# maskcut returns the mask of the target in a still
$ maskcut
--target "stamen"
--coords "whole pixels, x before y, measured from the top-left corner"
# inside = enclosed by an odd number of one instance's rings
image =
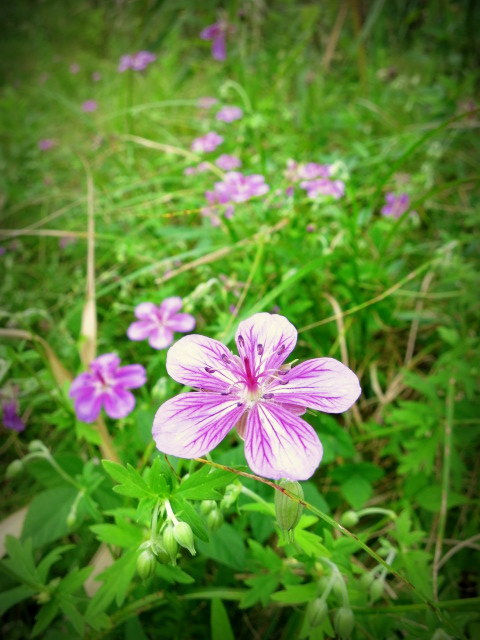
[[[242,402],[237,402],[237,407],[239,407],[243,406],[244,403]]]
[[[245,345],[243,337],[240,334],[237,339],[238,341],[239,346],[241,346],[243,348]]]
[[[283,344],[278,348],[277,353],[280,354],[285,350],[285,345]]]
[[[257,351],[258,355],[263,355],[264,351],[264,348],[262,344],[257,344]]]
[[[287,380],[279,380],[278,383],[284,385],[288,384],[290,382]]]
[[[274,394],[272,393],[267,393],[263,395],[263,398],[266,399],[270,399],[274,397]]]
[[[230,359],[228,358],[227,354],[223,353],[221,356],[222,361],[226,364],[230,363]]]
[[[204,366],[205,371],[210,374],[211,374],[215,373],[215,369],[206,366],[205,368]]]

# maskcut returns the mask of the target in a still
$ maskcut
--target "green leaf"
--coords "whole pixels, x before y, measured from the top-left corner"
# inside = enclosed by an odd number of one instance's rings
[[[239,606],[242,609],[250,607],[260,601],[264,607],[267,605],[270,596],[277,587],[280,581],[280,572],[266,573],[260,574],[246,580],[245,583],[252,588],[241,599]]]
[[[153,497],[157,497],[137,471],[128,463],[126,468],[115,462],[103,460],[102,463],[105,470],[119,485],[113,488],[114,492],[123,495],[136,498]]]
[[[75,593],[85,582],[93,570],[94,566],[88,566],[81,569],[76,569],[71,572],[64,578],[62,580],[58,587],[58,592],[62,595]]]
[[[43,583],[40,578],[34,564],[32,548],[32,540],[29,538],[23,542],[10,535],[7,534],[5,546],[9,557],[0,564],[7,572],[13,575],[21,581],[25,582],[31,586],[41,586]]]
[[[245,548],[241,534],[232,526],[225,522],[218,530],[210,534],[210,540],[208,543],[202,542],[197,543],[198,552],[223,564],[236,570],[245,570]]]
[[[141,530],[136,526],[125,521],[120,520],[118,524],[104,524],[94,525],[90,527],[91,531],[95,534],[100,541],[113,545],[128,548],[136,547],[143,541],[143,535]]]
[[[271,599],[275,601],[290,605],[301,604],[309,602],[316,597],[318,590],[317,584],[312,582],[307,584],[287,586],[286,590],[279,591],[271,595]]]
[[[295,531],[295,541],[305,554],[313,558],[324,557],[330,557],[331,554],[326,547],[322,544],[319,536],[312,532],[304,530]]]
[[[430,484],[419,491],[414,497],[414,499],[420,507],[432,512],[438,512],[441,506],[442,492],[441,486],[436,484]],[[448,508],[469,503],[469,499],[453,491],[449,491],[447,497],[447,504]]]
[[[341,492],[349,504],[355,509],[359,508],[371,497],[373,490],[371,483],[363,477],[355,474],[340,485]]]
[[[20,602],[31,596],[35,593],[35,590],[25,585],[21,585],[0,593],[0,617],[10,608]]]
[[[227,612],[223,603],[219,598],[213,598],[211,604],[211,640],[235,640],[235,638]]]
[[[52,565],[56,563],[66,551],[76,547],[72,544],[65,545],[59,546],[52,550],[48,555],[44,557],[38,565],[36,570],[41,581],[45,583],[47,579],[48,572]]]
[[[161,578],[170,583],[191,584],[195,582],[195,579],[177,566],[165,565],[157,563],[156,572]]]
[[[73,487],[65,486],[48,490],[41,493],[36,496],[31,503],[24,522],[22,533],[22,540],[28,537],[32,538],[33,547],[36,548],[54,541],[68,534],[69,530],[67,523],[67,517],[74,502],[79,492]]]
[[[43,606],[40,610],[36,617],[36,622],[32,630],[31,637],[35,637],[44,631],[50,624],[57,614],[59,610],[59,604],[56,599],[52,599]]]
[[[205,464],[203,467],[194,473],[178,486],[174,494],[186,499],[196,500],[213,499],[218,499],[222,496],[215,490],[229,484],[232,480],[232,476],[231,472],[223,470],[211,469]]]

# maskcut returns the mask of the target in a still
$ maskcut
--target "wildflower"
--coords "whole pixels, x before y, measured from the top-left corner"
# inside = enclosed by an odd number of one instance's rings
[[[307,407],[329,413],[339,413],[347,410],[359,396],[360,388],[357,376],[341,362],[331,358],[318,358],[306,361],[292,368],[282,364],[295,347],[297,336],[296,328],[284,316],[265,313],[259,313],[240,323],[235,337],[239,356],[234,355],[229,349],[217,340],[194,334],[182,338],[168,350],[166,366],[169,375],[182,384],[199,389],[193,392],[182,393],[162,404],[158,410],[153,423],[153,436],[158,449],[165,453],[185,458],[194,458],[204,455],[216,447],[234,426],[245,443],[245,455],[250,468],[260,475],[274,479],[305,480],[311,477],[321,460],[323,451],[322,446],[313,428],[300,417]]]
[[[41,151],[45,151],[50,149],[53,148],[56,144],[55,140],[51,139],[42,139],[38,141],[38,146]]]
[[[168,297],[158,306],[150,302],[140,303],[135,309],[135,315],[138,320],[130,325],[127,331],[128,338],[135,341],[148,339],[149,345],[155,349],[165,349],[173,342],[174,332],[187,332],[193,330],[195,326],[195,319],[192,315],[185,313],[178,313],[182,307],[182,299],[179,297]]]
[[[216,115],[217,120],[229,123],[242,118],[243,116],[243,110],[236,106],[224,106]]]
[[[391,192],[386,194],[385,198],[387,203],[382,207],[381,212],[383,216],[398,218],[400,217],[408,210],[410,201],[409,194],[403,193],[398,196]]]
[[[331,169],[329,165],[323,165],[312,162],[309,163],[298,165],[298,176],[300,179],[311,180],[318,178],[329,178],[331,173]]]
[[[197,104],[198,107],[204,109],[208,109],[218,103],[218,101],[216,98],[207,96],[208,97],[202,97],[198,99]]]
[[[242,163],[241,163],[240,159],[235,156],[224,154],[215,159],[215,164],[221,169],[225,171],[231,171],[240,167]]]
[[[306,227],[306,231],[309,233],[313,233],[315,230],[315,225],[313,223],[309,223]]]
[[[72,63],[69,68],[70,73],[75,75],[79,73],[81,69],[80,65],[77,63]]]
[[[59,248],[63,250],[67,248],[69,246],[77,243],[77,238],[72,236],[64,236],[60,237],[58,242]]]
[[[213,131],[208,133],[203,136],[194,139],[191,145],[191,150],[195,152],[206,153],[214,151],[224,140],[224,138]]]
[[[5,427],[14,431],[19,432],[24,431],[26,426],[19,414],[18,403],[16,399],[12,399],[8,400],[4,400],[2,403],[2,414],[3,412],[2,420]]]
[[[220,21],[211,25],[210,25],[201,31],[200,38],[204,40],[212,40],[212,56],[215,60],[222,61],[226,60],[226,34],[233,29],[228,26],[226,22]]]
[[[82,110],[85,112],[92,112],[97,110],[98,106],[97,102],[94,100],[87,100],[82,103]]]
[[[202,162],[195,166],[185,168],[183,172],[185,176],[195,175],[201,173],[203,173],[210,170],[210,164],[206,162]]]
[[[76,377],[71,386],[69,394],[74,400],[76,414],[79,420],[89,423],[94,421],[100,413],[102,406],[111,418],[122,418],[128,415],[135,407],[135,398],[127,389],[141,387],[146,381],[146,373],[143,366],[136,364],[120,367],[120,359],[115,353],[107,353],[96,358],[90,364],[88,372],[82,373]]]
[[[150,64],[156,60],[156,55],[148,51],[143,50],[133,54],[128,54],[121,56],[118,68],[118,72],[123,72],[129,69],[136,71],[141,71],[145,70],[148,66]]]
[[[229,201],[238,202],[243,202],[248,200],[253,197],[263,195],[269,191],[269,187],[265,182],[264,176],[259,174],[245,175],[239,172],[232,171],[225,174],[223,182],[214,184],[217,191],[228,195]]]
[[[306,190],[309,198],[315,199],[319,196],[331,196],[336,199],[340,199],[344,195],[345,189],[345,184],[340,180],[331,180],[324,178],[318,178],[320,179],[303,181],[300,183],[300,187]]]
[[[93,82],[98,82],[102,79],[102,75],[101,72],[97,71],[95,71],[91,74],[91,78]]]

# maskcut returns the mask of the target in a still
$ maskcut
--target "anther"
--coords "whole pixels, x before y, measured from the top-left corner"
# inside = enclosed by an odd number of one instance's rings
[[[264,348],[262,344],[257,344],[257,351],[258,355],[263,355],[264,351]]]
[[[239,407],[243,406],[243,403],[241,402],[237,402],[237,407]]]
[[[245,344],[244,341],[243,337],[240,334],[237,339],[238,340],[238,344],[242,347],[244,347]]]
[[[288,384],[289,381],[287,380],[279,380],[279,384],[285,385]]]
[[[269,399],[273,398],[274,394],[272,393],[267,393],[263,395],[264,400],[265,399]]]
[[[223,362],[227,364],[230,363],[230,359],[228,358],[227,354],[223,353],[222,355],[221,353],[221,358],[223,361]]]
[[[206,372],[211,374],[215,373],[215,369],[206,366],[205,368],[204,366],[204,368]]]
[[[285,350],[285,345],[283,344],[278,348],[277,353],[280,354]]]

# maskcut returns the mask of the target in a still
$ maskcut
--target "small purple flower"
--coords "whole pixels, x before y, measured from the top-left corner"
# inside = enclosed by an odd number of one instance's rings
[[[77,243],[78,241],[79,240],[75,237],[71,236],[62,236],[59,240],[58,245],[59,243],[59,248],[63,250],[67,248],[69,246]]]
[[[215,159],[215,164],[221,169],[225,171],[231,171],[240,167],[242,163],[241,163],[240,159],[235,156],[224,154]]]
[[[14,399],[10,400],[6,400],[2,402],[2,408],[3,416],[2,418],[4,426],[9,429],[19,432],[25,430],[25,424],[19,414],[18,405],[17,401]]]
[[[314,199],[318,198],[320,196],[331,196],[336,199],[340,199],[345,193],[345,184],[340,180],[331,180],[323,178],[318,178],[320,179],[304,181],[300,183],[300,187],[306,190],[309,198]]]
[[[285,195],[290,198],[294,196],[294,187],[290,185],[285,190]]]
[[[84,112],[93,112],[97,110],[98,106],[97,102],[94,100],[87,100],[82,103],[82,107],[81,107]]]
[[[306,226],[306,231],[309,233],[313,233],[315,230],[315,225],[312,223],[311,223]]]
[[[265,182],[264,176],[259,174],[245,175],[239,172],[232,171],[225,174],[223,183],[216,183],[215,187],[219,186],[223,184],[226,192],[229,194],[229,200],[235,202],[243,202],[248,200],[253,197],[263,195],[269,191],[269,187]]]
[[[81,69],[80,65],[77,63],[72,63],[69,68],[70,73],[75,75],[79,73]]]
[[[179,297],[168,297],[158,306],[150,302],[140,303],[135,309],[135,315],[138,320],[130,325],[127,331],[129,339],[139,341],[147,339],[151,347],[159,350],[167,348],[173,342],[174,336],[174,332],[180,332],[185,333],[193,330],[195,326],[195,319],[192,315],[185,313],[178,313],[182,307],[182,299]]]
[[[91,78],[93,82],[98,82],[102,79],[102,75],[101,72],[97,71],[95,71],[91,74]]]
[[[197,165],[198,166],[193,166],[185,168],[183,172],[185,176],[187,176],[196,175],[200,173],[204,173],[210,170],[210,164],[207,162],[202,162]]]
[[[4,255],[7,251],[7,250],[4,246],[0,246],[0,256]]]
[[[357,376],[341,362],[331,358],[318,358],[309,360],[291,368],[283,363],[293,350],[297,340],[297,330],[284,316],[259,313],[240,323],[235,338],[239,355],[235,355],[219,341],[196,334],[183,337],[168,350],[166,363],[167,371],[175,381],[200,390],[180,394],[161,405],[154,419],[152,434],[158,449],[167,454],[189,459],[202,456],[216,447],[234,427],[245,442],[245,455],[250,468],[259,475],[275,479],[305,480],[312,476],[322,458],[323,448],[314,429],[300,417],[309,408],[329,413],[340,413],[345,411],[356,401],[361,391]]]
[[[156,55],[148,51],[143,50],[133,54],[128,54],[121,56],[119,63],[118,70],[119,72],[123,72],[129,69],[136,71],[141,71],[145,70],[148,66],[150,64],[156,60]]]
[[[313,180],[317,178],[329,178],[330,176],[331,170],[329,165],[323,165],[311,162],[298,166],[298,178],[305,180]]]
[[[212,40],[212,56],[215,60],[222,61],[226,59],[226,33],[231,30],[225,22],[220,21],[203,29],[200,34],[200,38],[204,40]]]
[[[46,151],[52,148],[56,145],[56,141],[52,139],[42,139],[38,141],[38,146],[41,151]]]
[[[220,109],[215,116],[217,120],[222,121],[228,123],[241,119],[243,116],[243,110],[236,106],[225,106]]]
[[[203,136],[194,139],[191,145],[191,150],[195,152],[202,153],[206,153],[214,151],[224,140],[224,138],[213,131],[208,133]]]
[[[215,97],[200,97],[197,102],[197,106],[200,108],[204,109],[208,109],[218,103],[218,101]]]
[[[108,416],[117,419],[127,416],[135,408],[135,397],[127,389],[142,387],[146,381],[146,372],[142,365],[136,364],[120,367],[120,359],[115,353],[107,353],[96,358],[90,363],[89,371],[79,374],[74,380],[70,389],[69,396],[74,399],[75,411],[78,419],[84,422],[90,423],[97,419],[103,406]]]
[[[398,195],[398,196],[391,192],[390,192],[385,195],[386,203],[382,208],[381,212],[383,216],[398,218],[400,217],[408,210],[410,201],[408,194],[404,193]]]

